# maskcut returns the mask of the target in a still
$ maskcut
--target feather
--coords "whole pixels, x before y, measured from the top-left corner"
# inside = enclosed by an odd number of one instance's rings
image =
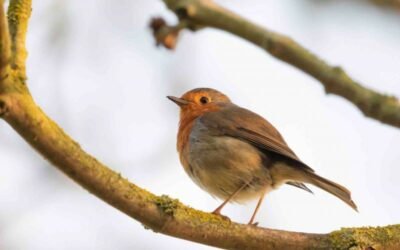
[[[248,142],[261,150],[281,156],[284,158],[296,163],[292,167],[299,167],[304,170],[313,172],[312,168],[311,168],[301,161],[289,147],[275,127],[262,117],[248,110],[235,105],[231,103],[219,103],[220,109],[218,112],[212,112],[206,113],[199,118],[201,123],[208,128],[210,132],[217,136],[229,136]]]
[[[299,182],[295,182],[289,181],[290,182],[286,182],[286,184],[302,189],[312,194],[313,194],[312,190],[311,190],[304,184]]]

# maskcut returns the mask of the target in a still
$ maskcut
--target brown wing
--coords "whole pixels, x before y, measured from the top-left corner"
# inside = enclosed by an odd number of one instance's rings
[[[204,114],[200,119],[200,121],[209,131],[215,135],[222,135],[229,136],[249,142],[261,150],[265,150],[276,154],[282,156],[295,162],[302,167],[310,171],[314,171],[301,161],[289,147],[275,127],[262,117],[246,109],[237,106],[233,104],[221,104],[221,110],[217,112],[212,112]]]

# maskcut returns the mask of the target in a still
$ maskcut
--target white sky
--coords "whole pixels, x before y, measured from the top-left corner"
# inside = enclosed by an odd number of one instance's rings
[[[252,110],[267,118],[278,128],[297,155],[320,174],[349,188],[360,210],[358,214],[334,197],[313,187],[315,196],[291,187],[284,187],[266,197],[257,218],[261,226],[288,230],[325,233],[341,227],[394,224],[400,222],[400,167],[400,130],[363,117],[355,107],[340,97],[326,95],[318,82],[296,69],[273,58],[251,44],[223,32],[207,29],[194,34],[187,32],[183,34],[175,52],[156,49],[147,25],[151,17],[161,14],[175,20],[160,1],[94,1],[57,1],[34,1],[32,19],[28,36],[28,83],[34,97],[47,113],[54,119],[89,152],[135,183],[157,194],[166,194],[179,199],[189,206],[210,212],[221,203],[202,191],[186,175],[180,165],[175,148],[178,117],[178,108],[166,99],[166,95],[179,95],[188,90],[199,86],[216,88],[229,95],[234,102]],[[2,171],[0,178],[0,249],[210,249],[205,246],[154,233],[91,195],[46,162],[34,151],[4,122],[0,122],[0,164]],[[269,1],[225,1],[220,2],[244,16],[270,29],[289,35],[333,65],[341,65],[353,78],[374,89],[400,97],[400,16],[366,4],[354,4],[349,1],[297,1],[293,0]],[[255,206],[255,202],[244,205],[228,205],[223,212],[236,222],[247,222]]]

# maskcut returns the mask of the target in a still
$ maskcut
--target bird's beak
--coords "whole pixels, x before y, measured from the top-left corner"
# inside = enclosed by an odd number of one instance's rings
[[[179,106],[181,107],[186,105],[190,103],[188,101],[181,98],[176,97],[172,96],[167,96],[167,98],[175,103]]]

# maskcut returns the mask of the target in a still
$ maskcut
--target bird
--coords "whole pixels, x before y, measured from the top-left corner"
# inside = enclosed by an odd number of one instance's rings
[[[282,136],[274,126],[260,115],[234,104],[226,95],[212,88],[196,88],[185,93],[181,97],[167,96],[168,99],[172,101],[180,107],[180,116],[177,140],[177,149],[180,161],[185,171],[196,184],[214,197],[224,200],[212,213],[223,216],[220,211],[229,202],[243,203],[250,200],[259,199],[248,225],[258,225],[253,222],[266,194],[278,188],[284,184],[288,184],[312,193],[305,183],[318,187],[335,196],[357,211],[357,206],[352,200],[350,191],[343,186],[316,174],[314,170],[303,162],[299,158],[288,145]]]

